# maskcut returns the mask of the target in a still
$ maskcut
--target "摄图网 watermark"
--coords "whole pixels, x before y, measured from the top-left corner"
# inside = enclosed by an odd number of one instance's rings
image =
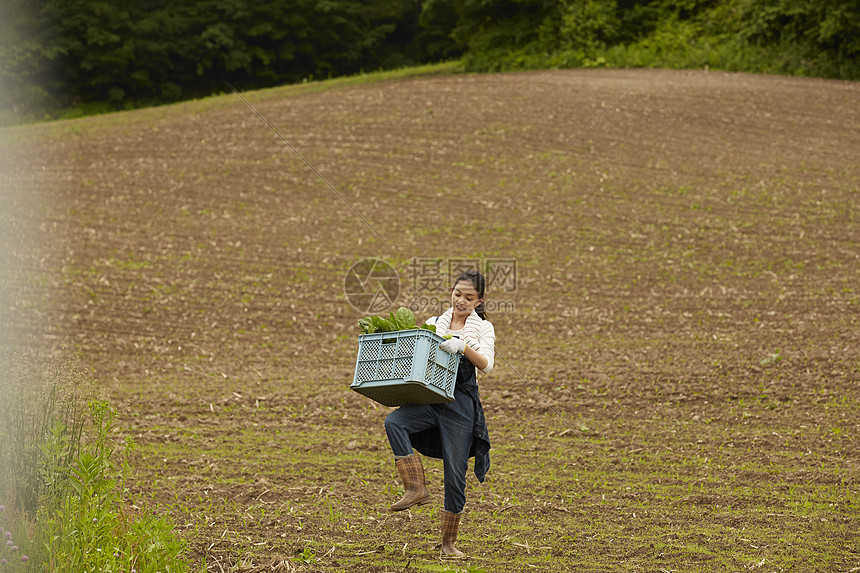
[[[407,301],[399,303],[418,314],[439,315],[450,307],[450,290],[453,286],[453,282],[463,271],[474,270],[481,272],[485,278],[485,309],[487,313],[510,312],[515,311],[515,302],[509,297],[517,292],[517,260],[512,258],[430,258],[412,257],[407,266],[405,288],[395,268],[386,261],[376,258],[361,259],[350,268],[344,280],[344,292],[348,302],[357,311],[364,314],[383,314],[398,305],[398,298],[403,291]]]
[[[407,269],[409,297],[406,306],[416,313],[427,313],[431,315],[439,315],[450,307],[450,291],[453,286],[453,281],[462,273],[468,270],[474,270],[482,273],[486,279],[485,290],[485,309],[487,313],[512,312],[516,309],[514,302],[505,296],[515,294],[517,287],[517,260],[512,258],[416,258],[412,258]]]

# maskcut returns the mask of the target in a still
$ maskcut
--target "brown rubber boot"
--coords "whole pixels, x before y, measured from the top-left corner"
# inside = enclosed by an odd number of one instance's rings
[[[442,537],[441,556],[445,559],[461,559],[467,557],[464,553],[458,550],[455,546],[461,514],[449,512],[442,509],[441,516],[441,525]]]
[[[404,485],[404,496],[389,508],[393,511],[402,511],[418,504],[422,505],[430,502],[430,493],[426,486],[423,468],[419,454],[413,454],[395,462],[397,468]]]

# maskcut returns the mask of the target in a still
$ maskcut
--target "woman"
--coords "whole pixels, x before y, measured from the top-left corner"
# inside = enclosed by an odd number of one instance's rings
[[[385,420],[385,429],[394,454],[395,464],[404,483],[404,497],[390,507],[394,511],[401,511],[418,504],[429,503],[430,495],[425,483],[423,467],[419,456],[412,447],[425,455],[443,459],[445,496],[441,524],[443,557],[461,558],[466,556],[455,547],[460,518],[465,502],[466,475],[469,457],[475,457],[475,475],[482,483],[489,468],[489,438],[476,380],[476,369],[488,374],[493,367],[495,335],[493,325],[487,320],[484,311],[485,277],[477,271],[465,271],[455,281],[451,293],[451,307],[435,321],[437,335],[454,335],[440,344],[442,351],[463,353],[458,369],[453,402],[438,404],[406,404],[391,413]]]

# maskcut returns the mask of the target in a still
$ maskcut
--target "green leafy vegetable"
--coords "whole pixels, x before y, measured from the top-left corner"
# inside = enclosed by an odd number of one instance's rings
[[[380,332],[390,332],[398,330],[390,322],[390,321],[378,316],[369,316],[359,320],[358,324],[361,330],[362,334],[370,334]]]
[[[376,332],[392,332],[398,329],[389,321],[384,318],[377,316],[370,317],[371,318],[375,333]]]
[[[390,312],[388,319],[378,316],[369,316],[358,320],[358,324],[362,334],[370,334],[380,332],[393,332],[403,330],[410,330],[419,328],[415,322],[415,317],[413,312],[405,307],[401,307],[395,312]],[[435,332],[435,325],[429,325],[425,323],[420,328],[421,328]]]
[[[360,328],[362,333],[366,334],[373,333],[376,331],[371,317],[366,317],[358,320],[358,324]]]
[[[406,307],[401,307],[395,312],[390,313],[391,316],[390,321],[398,330],[416,329],[414,313]]]

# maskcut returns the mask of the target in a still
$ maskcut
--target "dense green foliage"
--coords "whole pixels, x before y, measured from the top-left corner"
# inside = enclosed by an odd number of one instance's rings
[[[462,3],[455,37],[464,47],[466,68],[483,71],[534,68],[615,66],[624,67],[709,67],[729,70],[776,73],[860,80],[860,4],[853,0],[670,0],[469,0]]]
[[[149,0],[128,3],[116,0],[5,0],[0,7],[0,108],[6,116],[30,117],[51,109],[118,109],[201,96],[225,90],[225,79],[240,90],[463,57],[465,68],[474,71],[601,66],[708,67],[732,70],[860,79],[860,4],[855,0],[511,0],[260,0],[191,0],[184,2]]]
[[[117,0],[4,0],[0,22],[0,81],[6,86],[0,108],[13,108],[21,115],[41,109],[99,104],[113,109],[196,97],[226,90],[225,79],[240,89],[290,83],[306,79],[351,74],[364,70],[392,68],[460,55],[449,33],[448,14],[422,10],[419,0],[258,0],[191,0],[184,2],[145,0],[130,3]]]

